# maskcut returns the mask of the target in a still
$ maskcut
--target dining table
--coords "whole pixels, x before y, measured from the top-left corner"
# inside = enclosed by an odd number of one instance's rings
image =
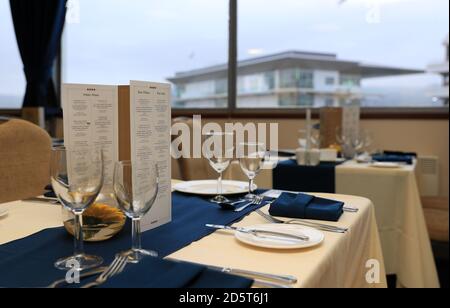
[[[439,288],[440,284],[422,206],[416,177],[417,169],[417,164],[415,160],[410,164],[390,165],[374,165],[370,163],[362,163],[355,160],[341,161],[334,163],[323,163],[315,167],[304,167],[298,166],[295,158],[285,157],[273,157],[265,165],[256,179],[256,184],[260,187],[268,189],[294,189],[301,191],[304,184],[309,189],[315,189],[325,192],[364,197],[372,201],[382,248],[387,274],[396,275],[397,279],[397,287],[414,288]],[[227,177],[239,180],[247,180],[238,163],[234,161],[228,171]]]
[[[290,275],[297,278],[297,282],[290,287],[299,288],[387,288],[385,265],[377,226],[374,205],[368,198],[333,194],[313,194],[316,196],[344,202],[347,207],[358,209],[358,212],[344,212],[338,222],[325,222],[335,226],[348,228],[347,233],[324,232],[324,240],[319,246],[301,249],[288,249],[284,250],[254,247],[237,240],[231,231],[213,231],[209,234],[182,247],[164,257],[171,260],[177,260],[217,267],[239,269],[282,275]],[[12,247],[20,247],[14,244],[28,239],[46,230],[62,230],[62,211],[60,205],[40,202],[17,200],[0,206],[8,209],[8,214],[0,219],[0,257],[7,258],[9,252],[13,255],[18,251],[11,251]],[[236,227],[244,227],[269,223],[253,209],[230,225]],[[190,211],[190,202],[183,202],[182,207],[178,206],[179,211]],[[259,209],[267,214],[269,206],[264,206]],[[173,202],[184,196],[179,196],[177,192],[173,192],[175,197]],[[218,207],[212,203],[210,207]],[[58,241],[51,244],[58,245]]]

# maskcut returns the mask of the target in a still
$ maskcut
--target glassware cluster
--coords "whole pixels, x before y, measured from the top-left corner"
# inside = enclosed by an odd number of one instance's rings
[[[52,149],[51,160],[51,183],[55,193],[62,206],[72,212],[75,218],[73,223],[74,235],[74,255],[57,260],[55,264],[56,268],[62,270],[74,269],[78,271],[82,271],[99,266],[104,262],[100,256],[89,255],[84,252],[82,221],[82,215],[93,204],[100,193],[104,180],[104,159],[102,150],[93,148],[78,148],[74,150],[69,150],[64,147],[57,147]],[[140,164],[134,164],[128,161],[115,163],[113,184],[114,194],[121,209],[132,222],[132,246],[130,250],[125,252],[128,257],[128,262],[137,263],[145,256],[158,256],[155,252],[145,250],[141,248],[140,225],[141,219],[149,212],[158,196],[159,183],[158,166],[152,163]]]

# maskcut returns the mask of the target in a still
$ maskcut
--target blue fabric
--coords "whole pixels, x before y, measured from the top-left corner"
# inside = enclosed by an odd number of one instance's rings
[[[63,277],[63,273],[54,268],[53,264],[59,258],[69,256],[73,250],[73,240],[63,228],[54,228],[45,230],[29,237],[0,246],[0,287],[38,287],[47,285],[53,281]],[[240,213],[224,210],[203,198],[173,193],[173,219],[171,223],[142,234],[142,248],[157,251],[160,257],[165,257],[214,232],[215,231],[205,227],[207,223],[229,225],[241,219],[259,207],[253,206]],[[86,253],[102,256],[106,263],[110,263],[117,252],[130,249],[131,243],[131,227],[129,221],[123,231],[109,241],[97,243],[85,243]]]
[[[252,286],[253,281],[249,279],[230,275],[208,269],[204,266],[187,263],[181,263],[152,258],[148,258],[136,265],[128,265],[125,272],[109,280],[101,288],[225,288],[248,288]]]
[[[66,0],[41,0],[37,1],[21,0],[10,0],[10,5],[17,41],[23,64],[27,85],[23,103],[23,107],[34,107],[38,106],[47,107],[57,107],[57,98],[52,79],[53,69],[53,64],[60,46],[60,41],[65,20],[66,4]]]
[[[395,151],[383,151],[383,154],[388,155],[393,155],[408,156],[417,157],[417,153],[413,152],[409,152]]]
[[[283,193],[270,207],[269,211],[272,216],[292,218],[307,219],[331,221],[338,221],[341,216],[342,217],[344,204],[343,202],[315,197],[307,194]]]
[[[413,162],[414,158],[413,156],[405,155],[393,155],[381,154],[380,154],[373,155],[372,159],[378,162],[390,162],[405,163],[411,165]]]
[[[308,192],[329,193],[335,193],[335,172],[336,166],[340,164],[335,162],[323,162],[317,166],[299,166],[295,160],[288,160],[279,163],[277,167],[273,171],[273,185],[275,189],[290,191]]]

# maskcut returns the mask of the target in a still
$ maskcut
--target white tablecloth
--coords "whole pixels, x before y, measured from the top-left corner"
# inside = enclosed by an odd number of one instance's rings
[[[429,238],[415,176],[415,165],[402,167],[397,169],[383,169],[353,162],[346,162],[336,168],[336,192],[342,194],[360,196],[370,199],[374,205],[386,267],[387,273],[397,275],[399,287],[415,288],[427,287],[434,288],[439,287],[439,281]],[[256,181],[260,188],[273,188],[272,169],[266,169],[261,172]],[[227,176],[234,179],[246,180],[246,178],[240,169],[239,164],[233,163]]]
[[[349,205],[361,209],[357,214],[345,213],[336,225],[351,228],[347,234],[326,233],[324,243],[319,247],[302,250],[282,251],[254,248],[241,244],[229,233],[219,231],[192,244],[170,256],[170,257],[192,262],[266,272],[276,274],[289,274],[298,277],[299,281],[296,287],[310,288],[315,287],[370,287],[381,288],[386,287],[384,263],[376,224],[373,206],[370,201],[364,198],[338,195],[327,195],[321,194],[321,196],[344,201]],[[0,206],[8,206],[10,211],[8,216],[0,220],[0,245],[38,232],[45,228],[61,226],[61,211],[58,206],[39,203],[29,203],[19,201]],[[366,275],[369,270],[366,266],[369,260],[377,260],[379,267],[380,283],[373,284],[366,281]],[[266,223],[259,215],[253,213],[241,221],[237,226],[247,226]]]

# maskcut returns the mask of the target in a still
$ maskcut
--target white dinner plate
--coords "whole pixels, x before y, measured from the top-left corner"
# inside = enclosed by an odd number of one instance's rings
[[[217,180],[203,180],[199,181],[190,181],[178,183],[173,187],[174,190],[180,192],[190,194],[211,196],[217,194]],[[243,194],[248,192],[248,183],[239,181],[230,181],[226,180],[222,182],[222,195],[228,195]],[[253,190],[257,190],[257,186],[254,183]]]
[[[371,167],[382,168],[392,168],[390,169],[396,168],[400,168],[402,165],[398,163],[390,162],[377,162],[370,164]]]
[[[0,205],[0,218],[2,218],[8,214],[8,208],[4,207],[1,207]]]
[[[245,229],[264,230],[285,233],[293,235],[303,235],[309,237],[309,241],[305,241],[285,239],[270,236],[264,237],[256,236],[251,234],[240,232],[235,232],[236,239],[246,244],[258,247],[274,249],[299,249],[313,247],[321,244],[324,240],[324,234],[318,230],[298,225],[278,224],[266,224],[262,225],[258,225],[247,227]]]

